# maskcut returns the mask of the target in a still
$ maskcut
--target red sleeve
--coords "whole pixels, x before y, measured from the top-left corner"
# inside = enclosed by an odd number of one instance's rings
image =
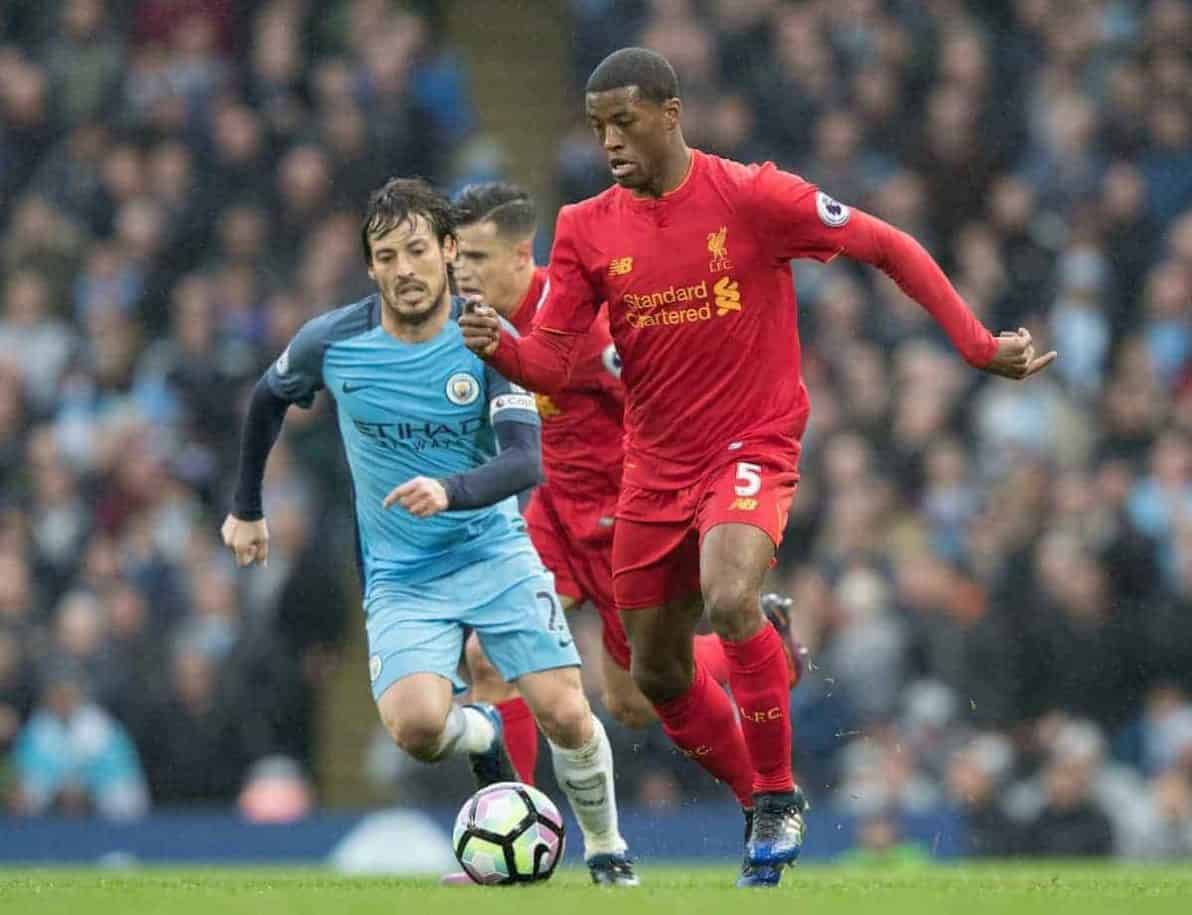
[[[839,254],[874,266],[889,275],[906,294],[929,312],[967,362],[977,368],[989,364],[999,348],[996,339],[973,314],[929,253],[912,237],[877,218],[841,204],[797,176],[781,171],[768,163],[757,170],[755,177],[755,200],[765,236],[772,240],[773,255],[782,261],[809,256],[826,263]]]
[[[574,207],[566,206],[559,211],[549,267],[547,297],[536,315],[531,333],[518,339],[503,329],[498,348],[487,361],[508,379],[536,393],[551,394],[559,392],[568,384],[586,333],[596,318],[600,303],[580,255],[580,241],[576,236]]]
[[[555,394],[565,388],[570,378],[582,336],[535,328],[528,336],[518,338],[502,328],[498,349],[486,360],[505,378],[536,393]]]
[[[546,299],[535,318],[535,325],[551,331],[567,334],[585,334],[595,320],[602,301],[583,262],[581,250],[582,242],[576,231],[576,214],[574,206],[565,206],[560,210],[556,224],[555,238],[550,257],[548,277],[549,289]]]

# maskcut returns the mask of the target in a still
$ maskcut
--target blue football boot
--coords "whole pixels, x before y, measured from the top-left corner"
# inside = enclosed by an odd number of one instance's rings
[[[754,868],[780,868],[794,863],[800,852],[803,842],[805,827],[803,814],[807,806],[801,791],[796,787],[792,792],[760,793],[754,796],[755,805],[751,833],[746,844],[746,863]]]

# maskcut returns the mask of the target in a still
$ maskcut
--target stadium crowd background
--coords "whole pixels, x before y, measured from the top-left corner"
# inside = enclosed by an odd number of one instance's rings
[[[989,327],[1027,327],[1062,353],[1052,371],[1026,385],[985,379],[951,353],[928,317],[879,274],[840,263],[797,265],[807,380],[814,404],[796,505],[773,585],[796,598],[796,626],[814,666],[794,695],[797,769],[812,800],[861,815],[871,846],[892,842],[895,814],[955,805],[967,817],[978,852],[1192,855],[1192,46],[1189,2],[889,0],[570,0],[574,127],[557,139],[557,200],[543,200],[545,241],[555,205],[600,191],[609,180],[578,103],[585,75],[608,50],[640,42],[669,55],[682,79],[689,142],[746,161],[770,158],[922,239]],[[493,157],[460,155],[480,130],[464,58],[449,42],[438,4],[356,0],[55,0],[6,4],[0,22],[0,753],[5,803],[15,815],[73,811],[134,818],[151,807],[237,801],[250,810],[253,785],[272,778],[294,786],[300,810],[317,797],[321,735],[316,710],[360,625],[352,568],[348,485],[326,401],[309,413],[292,410],[267,475],[266,504],[274,542],[269,567],[237,575],[219,545],[245,392],[306,317],[370,291],[359,257],[358,215],[368,190],[391,174],[424,174],[448,188],[496,175]],[[674,753],[659,730],[636,735],[613,727],[623,802],[665,807],[722,791]],[[399,802],[431,798],[448,776],[401,759],[378,742],[368,769]],[[591,617],[579,617],[577,637],[594,646]]]

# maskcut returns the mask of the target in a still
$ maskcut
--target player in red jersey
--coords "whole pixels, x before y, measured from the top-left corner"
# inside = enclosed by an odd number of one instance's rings
[[[752,798],[740,798],[752,813],[741,885],[775,885],[802,845],[804,799],[792,779],[789,698],[780,641],[760,613],[758,591],[781,537],[798,478],[797,461],[810,406],[801,373],[790,259],[808,256],[826,262],[840,255],[877,266],[930,313],[969,364],[1001,376],[1023,379],[1054,361],[1055,353],[1038,356],[1026,330],[994,336],[974,317],[929,254],[913,239],[882,221],[837,202],[805,181],[770,165],[745,165],[691,150],[682,137],[677,79],[668,61],[652,51],[634,48],[614,52],[595,69],[586,86],[587,117],[606,154],[616,186],[559,213],[549,275],[551,289],[532,334],[518,339],[503,332],[490,309],[460,318],[466,344],[517,383],[548,394],[566,386],[586,333],[606,301],[626,388],[624,481],[618,506],[613,551],[615,595],[632,645],[632,674],[676,743],[716,775],[731,783],[732,773],[750,767],[756,772]],[[692,633],[705,607],[726,648],[739,723],[728,700],[692,659]]]
[[[530,535],[547,568],[553,572],[561,602],[568,611],[589,600],[602,617],[604,704],[618,721],[630,728],[643,728],[655,719],[653,708],[629,675],[630,655],[628,640],[613,597],[611,558],[615,511],[622,477],[622,428],[624,397],[619,358],[611,339],[606,313],[602,312],[587,333],[567,388],[552,396],[538,395],[546,482],[534,491],[525,513]],[[533,249],[537,210],[527,191],[501,181],[466,186],[453,200],[457,210],[459,249],[454,273],[460,293],[482,299],[522,334],[530,334],[535,316],[549,289],[546,269],[534,266]],[[468,640],[467,659],[473,698],[495,705],[503,716],[506,743],[515,766],[524,779],[532,779],[538,745],[535,725],[516,689],[503,681],[484,656],[477,639]],[[781,632],[788,650],[791,687],[799,676],[797,647],[793,644],[786,615],[790,603],[775,595],[766,595],[767,616]],[[715,635],[696,636],[695,654],[718,682],[727,685],[728,667],[722,643]]]

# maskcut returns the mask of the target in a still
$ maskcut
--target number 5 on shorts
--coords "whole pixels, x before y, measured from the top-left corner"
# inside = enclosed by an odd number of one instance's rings
[[[756,495],[761,489],[760,465],[747,462],[737,462],[736,483],[734,489],[737,496],[746,497]]]

